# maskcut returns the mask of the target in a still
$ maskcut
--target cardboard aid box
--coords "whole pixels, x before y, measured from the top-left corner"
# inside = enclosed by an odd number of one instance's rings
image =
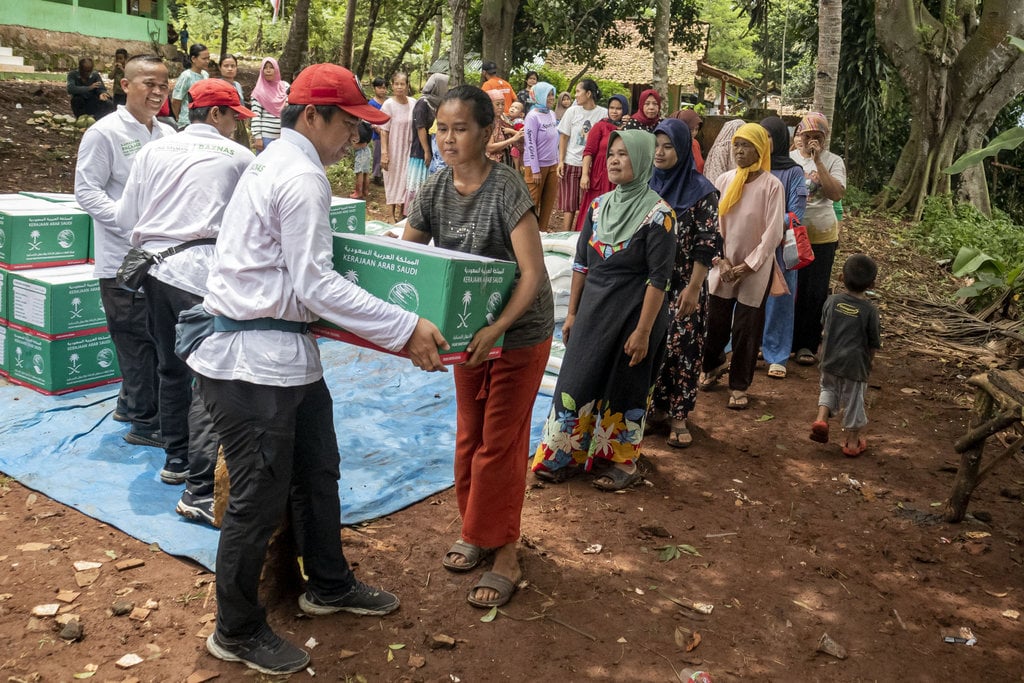
[[[366,214],[365,201],[348,198],[331,197],[330,218],[331,230],[335,233],[358,234],[365,234]]]
[[[99,284],[92,274],[94,268],[88,264],[62,267],[8,272],[9,285],[8,318],[11,328],[28,331],[51,340],[96,333],[106,330],[107,322],[100,298]]]
[[[88,259],[92,220],[88,214],[65,203],[57,203],[19,195],[2,195],[0,199],[0,265],[10,269],[24,269],[84,263]]]
[[[0,376],[6,377],[8,376],[6,360],[6,340],[8,328],[4,323],[0,322]]]
[[[497,318],[508,301],[514,281],[516,267],[514,263],[382,237],[334,234],[334,269],[346,278],[377,297],[395,304],[433,322],[441,331],[451,348],[440,356],[445,364],[463,363],[469,355],[464,350],[477,331]],[[320,335],[359,345],[384,350],[322,319],[313,328]],[[489,356],[493,358],[500,356],[503,337],[496,343]]]
[[[9,274],[7,271],[0,269],[0,323],[6,324],[8,316],[8,278]]]
[[[9,377],[12,382],[30,387],[46,394],[62,394],[115,382],[121,378],[115,351],[112,341],[107,332],[58,340],[50,340],[22,331],[8,328],[5,358]]]

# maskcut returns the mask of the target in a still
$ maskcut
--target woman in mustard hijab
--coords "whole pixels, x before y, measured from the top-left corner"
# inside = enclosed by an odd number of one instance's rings
[[[720,175],[714,183],[722,196],[719,205],[719,225],[723,240],[723,255],[715,264],[709,276],[708,334],[705,345],[700,388],[709,390],[728,370],[730,394],[728,408],[747,409],[749,401],[746,392],[753,380],[757,353],[763,332],[765,303],[777,269],[774,253],[782,238],[785,195],[784,187],[770,172],[771,143],[767,131],[758,124],[744,124],[732,137],[732,150],[737,167]],[[726,362],[725,349],[732,336],[732,365]]]
[[[588,209],[575,254],[568,314],[562,330],[566,349],[551,408],[533,463],[533,470],[541,480],[558,483],[585,472],[595,474],[594,485],[601,490],[616,492],[641,480],[637,465],[650,397],[663,358],[669,319],[666,292],[670,286],[676,252],[675,213],[649,186],[655,149],[655,136],[645,131],[613,131],[610,136],[607,158],[608,177],[616,189],[597,198]]]

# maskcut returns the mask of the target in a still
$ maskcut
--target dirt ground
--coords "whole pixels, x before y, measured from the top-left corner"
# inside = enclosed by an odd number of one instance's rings
[[[399,612],[384,618],[302,618],[291,594],[269,605],[269,623],[297,644],[311,643],[312,671],[294,676],[344,681],[674,681],[684,668],[707,669],[716,680],[855,681],[1023,680],[1022,624],[1002,613],[1024,612],[1024,468],[1012,458],[978,488],[963,524],[946,524],[938,517],[958,462],[951,443],[964,432],[972,395],[963,382],[977,368],[911,351],[890,331],[875,364],[869,397],[869,453],[858,459],[844,458],[837,445],[818,445],[807,439],[817,397],[817,371],[791,364],[787,380],[769,380],[760,367],[747,412],[727,411],[724,387],[701,395],[693,419],[695,445],[683,452],[664,447],[664,431],[653,430],[643,446],[652,468],[644,485],[620,494],[605,494],[580,481],[559,486],[538,484],[530,475],[523,524],[522,560],[526,584],[490,623],[464,600],[478,573],[457,576],[441,569],[440,558],[459,530],[453,491],[445,491],[398,513],[345,531],[346,551],[360,578],[395,591],[404,601]],[[6,479],[0,479],[0,681],[183,681],[199,671],[230,681],[274,680],[207,656],[203,644],[215,608],[213,575]],[[22,122],[44,103],[55,112],[66,110],[66,95],[54,85],[6,83],[0,89],[0,192],[23,190],[72,191],[75,140],[72,134],[41,134]],[[854,220],[842,249],[863,247],[880,258],[883,328],[893,330],[900,321],[886,318],[884,303],[897,270],[923,281],[940,282],[946,277],[885,234],[886,223]],[[77,615],[85,632],[80,641],[65,642],[53,617],[32,617],[33,606],[59,603],[60,613]],[[102,563],[92,584],[76,586],[75,561]],[[849,653],[844,660],[815,651],[825,632]],[[970,628],[977,645],[946,644],[944,634]],[[143,661],[124,671],[114,663],[131,652]],[[128,601],[138,611],[114,617],[112,606]],[[369,212],[380,217],[381,191],[375,186]],[[439,634],[455,640],[451,648],[431,647]],[[118,572],[115,564],[129,558],[144,565]],[[684,606],[695,602],[711,605],[710,615]],[[688,546],[667,560],[665,546]]]

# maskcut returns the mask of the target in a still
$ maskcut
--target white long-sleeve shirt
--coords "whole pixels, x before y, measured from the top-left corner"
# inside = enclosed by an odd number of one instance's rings
[[[113,278],[130,247],[128,239],[129,231],[117,227],[115,202],[121,197],[136,154],[148,143],[176,133],[173,128],[157,121],[155,117],[151,120],[152,130],[138,120],[121,104],[115,112],[102,118],[85,132],[79,147],[75,178],[75,197],[78,205],[93,217],[94,248],[95,263],[94,278]]]
[[[266,317],[308,323],[322,317],[388,350],[397,351],[404,347],[415,328],[419,317],[371,295],[333,270],[332,234],[329,223],[330,186],[313,143],[295,130],[283,129],[281,138],[266,150],[245,170],[224,213],[204,305],[208,312],[241,321]],[[320,380],[323,372],[314,335],[268,330],[213,333],[193,352],[187,363],[201,375],[215,379],[236,380],[271,386],[300,386]]]
[[[120,229],[130,231],[130,244],[156,252],[193,240],[217,237],[225,208],[242,174],[255,157],[251,151],[223,136],[210,124],[195,123],[178,134],[148,145],[137,155],[116,211],[116,222]],[[206,281],[214,253],[214,245],[202,245],[180,252],[153,266],[148,273],[163,282],[200,296],[206,295]]]

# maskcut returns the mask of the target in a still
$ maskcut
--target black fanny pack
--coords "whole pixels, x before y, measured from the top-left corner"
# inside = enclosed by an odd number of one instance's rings
[[[141,289],[151,267],[168,257],[195,246],[209,245],[217,243],[215,238],[206,238],[186,242],[159,252],[150,252],[140,247],[134,247],[129,250],[115,276],[115,280],[120,287],[129,291],[136,292]]]

